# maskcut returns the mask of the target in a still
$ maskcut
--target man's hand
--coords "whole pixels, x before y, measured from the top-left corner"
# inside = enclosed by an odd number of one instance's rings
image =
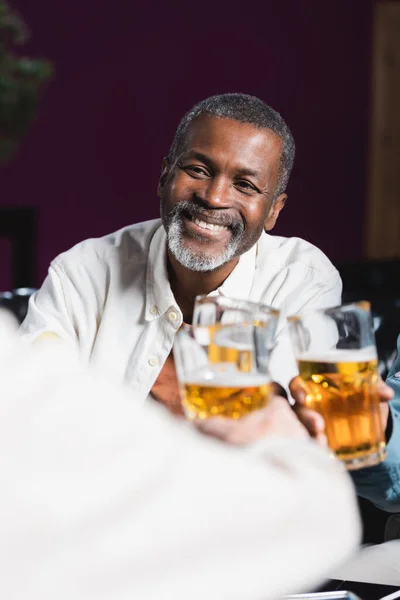
[[[296,403],[294,407],[294,410],[302,424],[308,431],[310,435],[321,443],[326,444],[325,427],[325,423],[323,417],[315,411],[305,406],[306,394],[306,389],[304,384],[300,377],[295,377],[290,384],[290,391]],[[380,399],[381,416],[384,431],[386,430],[389,411],[388,402],[393,396],[393,390],[388,386],[379,377],[378,386],[378,392]]]
[[[267,407],[263,409],[259,410],[237,420],[218,417],[196,421],[197,427],[204,433],[234,445],[244,445],[253,443],[271,435],[301,439],[307,439],[309,435],[304,427],[297,418],[290,407],[287,400],[279,396],[273,395]]]

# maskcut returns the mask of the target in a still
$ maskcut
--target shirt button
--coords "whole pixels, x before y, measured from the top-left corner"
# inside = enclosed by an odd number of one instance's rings
[[[156,358],[151,358],[148,360],[148,364],[152,367],[154,367],[158,365],[158,359]]]
[[[153,315],[157,315],[158,313],[158,307],[155,305],[150,308],[150,313]]]
[[[172,322],[173,322],[177,321],[178,317],[177,313],[174,311],[170,311],[168,315],[169,320]]]

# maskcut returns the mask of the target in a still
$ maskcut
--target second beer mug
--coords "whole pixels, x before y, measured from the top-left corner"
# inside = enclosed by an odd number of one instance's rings
[[[380,402],[377,390],[378,373],[377,366],[377,356],[369,302],[360,302],[335,308],[311,312],[289,318],[289,329],[294,348],[300,375],[304,382],[307,390],[306,405],[324,416],[328,444],[340,460],[344,462],[349,471],[377,464],[386,458],[385,441],[380,412]]]

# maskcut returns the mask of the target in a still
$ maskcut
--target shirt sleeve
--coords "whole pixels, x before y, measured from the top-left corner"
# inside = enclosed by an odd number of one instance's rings
[[[44,344],[17,354],[1,366],[0,473],[2,484],[0,499],[0,562],[1,568],[0,589],[2,597],[28,597],[33,600],[110,600],[171,598],[178,600],[277,598],[287,593],[309,589],[355,550],[361,533],[353,486],[342,466],[312,442],[269,438],[248,453],[201,436],[188,424],[170,417],[161,409],[138,411],[130,396],[98,375],[94,378],[68,365],[63,344],[53,349]]]
[[[400,374],[400,335],[398,341],[398,351],[396,359],[386,381],[388,385],[392,387],[395,393],[393,400],[389,403],[390,409],[389,421],[390,425],[390,438],[387,444],[387,458],[379,465],[353,473],[352,475],[356,488],[358,494],[374,503],[380,509],[390,512],[400,512],[400,377],[396,374]]]
[[[297,313],[300,313],[307,309],[316,309],[332,308],[341,304],[342,288],[342,282],[339,274],[335,269],[333,271],[331,279],[318,286],[310,294],[306,295],[303,304],[300,298],[300,304]]]
[[[65,341],[77,343],[77,331],[74,321],[74,317],[71,305],[71,288],[73,288],[73,283],[63,271],[55,260],[51,265],[47,276],[42,286],[30,299],[27,315],[20,328],[20,334],[27,341],[33,342],[42,338],[58,337]]]

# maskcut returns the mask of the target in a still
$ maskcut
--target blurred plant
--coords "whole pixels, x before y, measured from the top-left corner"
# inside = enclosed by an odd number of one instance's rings
[[[0,0],[0,163],[6,163],[14,155],[22,138],[35,117],[41,89],[52,73],[52,65],[46,60],[36,60],[18,55],[13,51],[14,47],[24,45],[28,38],[28,33],[25,25],[19,16],[12,12],[5,0]]]

